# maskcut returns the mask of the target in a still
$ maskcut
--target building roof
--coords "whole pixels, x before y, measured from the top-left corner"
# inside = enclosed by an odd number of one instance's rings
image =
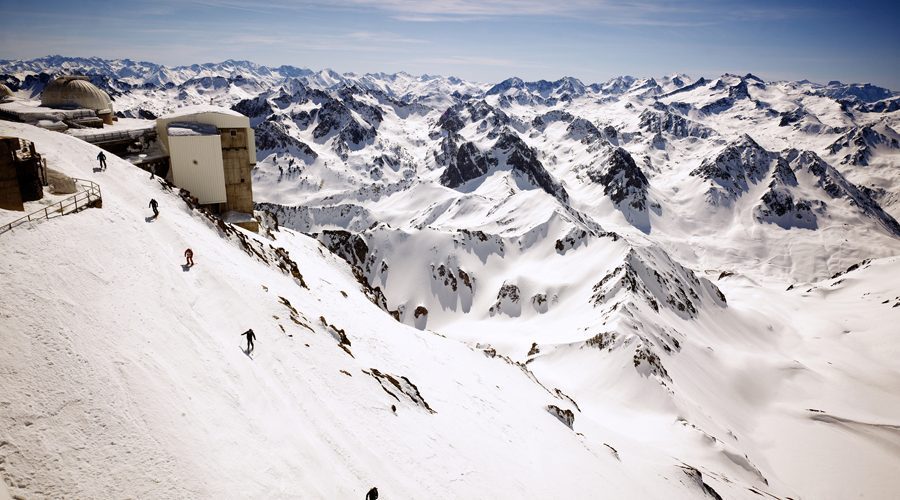
[[[203,123],[185,122],[169,122],[167,128],[168,136],[186,136],[209,135],[218,135],[218,130],[215,125]]]
[[[245,128],[248,132],[248,147],[251,164],[256,164],[255,136],[248,117],[231,109],[210,105],[196,105],[178,108],[172,113],[159,117],[156,121],[157,133],[164,150],[169,151],[169,137],[177,135],[206,135],[188,132],[183,129],[193,130],[184,124],[190,123],[210,125],[220,129],[229,128]],[[180,129],[173,134],[172,129]],[[173,123],[177,125],[170,128]]]
[[[94,85],[85,76],[64,76],[55,79],[44,88],[41,97],[41,105],[52,108],[70,109],[77,108],[91,109],[101,114],[113,112],[112,102],[108,94]]]
[[[212,105],[192,105],[177,108],[171,113],[159,117],[160,120],[171,121],[177,119],[180,121],[192,121],[186,119],[187,117],[212,113],[233,116],[231,117],[243,118],[249,122],[249,118],[236,111],[223,107]]]

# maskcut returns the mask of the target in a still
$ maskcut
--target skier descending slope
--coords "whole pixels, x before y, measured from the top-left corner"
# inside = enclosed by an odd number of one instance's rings
[[[241,336],[246,336],[247,342],[247,348],[244,352],[248,355],[254,350],[254,346],[255,334],[252,329],[248,329],[247,331],[241,334]]]
[[[193,258],[193,253],[192,249],[188,248],[187,248],[184,253],[185,259],[186,257],[186,262],[185,266],[187,267],[191,267],[194,265]]]
[[[377,500],[378,498],[378,492],[377,487],[372,487],[369,491],[366,496],[366,500]]]
[[[154,218],[158,217],[159,214],[158,209],[158,203],[155,199],[151,199],[149,203],[149,207],[153,210],[154,214]]]

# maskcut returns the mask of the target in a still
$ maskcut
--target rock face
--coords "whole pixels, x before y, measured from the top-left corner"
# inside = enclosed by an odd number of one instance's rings
[[[242,100],[235,104],[232,109],[246,116],[252,120],[256,119],[263,120],[272,115],[273,111],[273,105],[270,103],[265,95],[260,95],[255,98]]]
[[[636,211],[647,211],[647,191],[649,184],[648,180],[631,155],[624,148],[615,148],[600,169],[588,169],[587,174],[591,181],[601,184],[604,188],[604,192],[613,202],[618,207],[626,206]]]
[[[425,329],[427,325],[428,315],[428,309],[421,305],[416,307],[414,311],[414,325],[417,329],[421,330]]]
[[[562,409],[552,404],[547,406],[547,411],[558,419],[569,428],[573,428],[575,417],[574,413],[568,409]]]
[[[538,159],[536,151],[525,144],[515,132],[507,131],[500,135],[493,147],[493,154],[495,158],[501,155],[506,157],[506,162],[515,171],[521,174],[528,180],[548,193],[554,196],[564,203],[568,201],[568,193],[547,171]]]
[[[662,307],[667,307],[681,317],[686,319],[696,317],[703,302],[720,307],[726,307],[725,295],[709,280],[697,277],[695,273],[672,260],[667,254],[659,249],[630,249],[625,256],[621,265],[615,268],[594,286],[591,301],[594,306],[600,306],[623,293],[628,295],[627,300],[633,300],[646,305],[656,313]]]
[[[829,146],[829,150],[833,155],[847,150],[846,155],[842,158],[841,163],[862,166],[868,166],[875,149],[879,147],[883,147],[896,150],[900,148],[900,135],[889,126],[882,124],[879,131],[873,126],[856,127],[842,136]]]
[[[713,283],[674,261],[659,247],[630,248],[623,256],[621,264],[608,272],[593,288],[591,303],[600,313],[602,322],[584,328],[593,335],[585,341],[584,346],[611,352],[630,349],[634,368],[640,375],[653,378],[663,386],[672,380],[663,363],[663,357],[680,351],[684,336],[672,327],[679,323],[664,319],[672,314],[684,321],[696,320],[703,311],[709,313],[727,307],[725,296]]]
[[[518,286],[510,283],[504,282],[499,291],[497,297],[495,304],[490,308],[489,312],[491,316],[502,314],[514,317],[521,316],[522,308],[520,298],[520,290]]]
[[[769,164],[774,159],[774,155],[761,147],[747,134],[727,146],[718,154],[714,157],[703,161],[699,167],[689,173],[690,175],[710,181],[712,185],[706,194],[707,201],[714,205],[725,205],[729,204],[742,194],[750,189],[750,185],[760,182],[769,170]]]
[[[292,136],[286,129],[285,125],[273,120],[266,120],[254,128],[256,139],[257,150],[264,154],[268,152],[285,152],[301,159],[306,163],[310,163],[318,158],[318,154],[307,144]]]
[[[456,134],[469,123],[475,123],[484,120],[484,127],[499,127],[510,123],[510,117],[503,111],[492,106],[481,100],[473,100],[458,104],[449,107],[438,119],[436,123],[436,127],[449,133]]]
[[[814,204],[819,211],[824,211],[825,207],[823,202],[795,199],[790,189],[798,185],[797,179],[788,161],[780,157],[776,160],[769,188],[762,196],[760,202],[754,209],[754,215],[757,221],[777,224],[781,227],[787,229],[795,227],[809,229],[817,229],[816,215],[813,211]]]
[[[830,199],[844,199],[866,215],[874,220],[892,234],[900,237],[900,224],[879,205],[865,190],[861,189],[849,181],[837,170],[813,152],[789,149],[781,153],[795,172],[804,172],[810,175],[815,181],[815,187],[822,190]],[[821,202],[822,208],[824,209],[825,202]]]
[[[647,109],[639,115],[639,127],[644,130],[650,133],[665,133],[677,138],[695,137],[700,138],[705,138],[716,135],[714,131],[700,124],[673,112],[666,107],[661,111]]]
[[[540,162],[536,151],[525,144],[514,131],[504,129],[499,135],[493,146],[486,152],[481,152],[473,142],[467,142],[461,145],[456,152],[454,161],[450,162],[440,177],[441,185],[454,188],[485,175],[493,168],[506,166],[532,184],[564,202],[568,202],[568,193],[549,173]]]
[[[891,90],[870,84],[852,84],[846,85],[839,82],[831,82],[827,87],[817,91],[819,95],[827,96],[837,100],[845,100],[856,101],[864,103],[874,103],[891,97],[895,95]]]
[[[497,162],[495,158],[490,158],[485,155],[471,142],[466,142],[457,149],[455,156],[455,161],[450,162],[440,178],[441,184],[448,187],[455,188],[469,181],[485,175],[491,166],[496,166]]]

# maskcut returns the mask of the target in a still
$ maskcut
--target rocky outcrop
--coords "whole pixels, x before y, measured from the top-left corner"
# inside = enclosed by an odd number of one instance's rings
[[[269,152],[279,152],[291,154],[307,163],[313,162],[319,155],[307,144],[289,134],[285,126],[277,121],[273,120],[267,120],[254,127],[257,150],[261,153],[265,154]]]
[[[564,424],[571,429],[573,428],[575,417],[574,412],[568,409],[562,409],[555,405],[549,404],[546,408],[549,413],[558,419]]]
[[[502,314],[514,317],[520,316],[522,308],[521,305],[520,290],[517,285],[506,282],[505,281],[499,290],[495,304],[490,307],[489,312],[491,316]]]
[[[586,175],[590,180],[603,186],[604,192],[619,209],[625,207],[638,211],[647,211],[647,193],[649,182],[630,154],[624,148],[615,148],[603,164],[598,168],[591,168],[586,171]]]
[[[492,153],[494,157],[504,156],[507,164],[515,171],[519,173],[532,183],[557,198],[564,203],[568,201],[568,193],[547,171],[538,159],[537,152],[532,148],[528,146],[514,133],[510,131],[504,131],[495,142]]]
[[[436,123],[437,128],[453,134],[457,133],[469,123],[474,123],[484,120],[487,127],[499,127],[510,123],[510,119],[508,115],[501,110],[489,105],[484,100],[474,101],[471,100],[464,103],[456,104],[450,107],[441,115]]]
[[[702,304],[707,303],[719,307],[726,307],[725,295],[709,280],[697,277],[695,273],[674,261],[663,251],[657,248],[649,249],[632,249],[624,256],[623,263],[611,271],[594,286],[591,302],[595,307],[601,306],[623,293],[629,296],[626,300],[636,301],[647,306],[655,312],[659,312],[661,307],[666,307],[683,318],[695,318]]]
[[[817,229],[816,213],[812,210],[814,206],[820,211],[824,211],[824,204],[820,202],[801,199],[796,199],[791,188],[796,187],[798,183],[795,175],[788,161],[778,156],[775,162],[771,182],[753,212],[757,221],[775,224],[785,229],[796,228]]]
[[[896,236],[900,236],[900,224],[890,215],[865,191],[849,181],[838,171],[813,152],[792,149],[781,152],[786,161],[790,163],[791,169],[795,172],[805,171],[815,179],[816,186],[825,192],[831,199],[844,199],[867,216],[872,218],[887,231]]]
[[[883,124],[879,127],[871,126],[857,127],[846,133],[829,146],[829,151],[833,154],[837,154],[842,151],[847,151],[846,155],[842,158],[841,163],[862,166],[867,166],[871,160],[875,149],[882,146],[891,149],[900,149],[900,135],[887,125]]]
[[[723,150],[714,157],[704,160],[690,175],[710,181],[711,186],[706,194],[708,202],[714,205],[730,204],[736,198],[750,189],[750,185],[760,182],[769,171],[771,162],[776,156],[763,148],[753,140],[750,136],[745,134],[735,141],[726,146]]]
[[[648,109],[642,112],[639,117],[639,127],[644,130],[650,133],[665,133],[677,138],[695,137],[700,138],[706,138],[716,134],[713,130],[673,112],[666,108],[663,111]]]
[[[496,166],[497,160],[484,154],[471,142],[465,142],[456,150],[455,161],[450,162],[448,166],[441,175],[440,180],[441,184],[448,187],[455,188],[469,181],[485,175],[492,166]]]
[[[458,148],[454,161],[450,162],[440,177],[441,185],[454,188],[485,175],[494,168],[504,166],[501,160],[514,172],[523,177],[532,184],[544,190],[565,203],[568,199],[568,193],[546,170],[538,159],[536,151],[528,146],[512,131],[503,128],[491,149],[486,152],[480,151],[474,143],[468,142],[464,143]]]
[[[363,370],[363,372],[371,376],[377,380],[384,391],[398,402],[408,401],[432,414],[436,413],[423,397],[418,387],[414,384],[405,376],[398,376],[382,372],[374,367],[369,370]]]

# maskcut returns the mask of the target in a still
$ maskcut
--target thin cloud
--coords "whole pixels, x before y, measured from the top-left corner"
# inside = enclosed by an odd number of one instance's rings
[[[738,19],[753,21],[789,19],[811,14],[809,10],[788,7],[768,8],[749,6],[735,2],[719,2],[712,4],[701,2],[638,1],[580,0],[558,0],[550,2],[543,0],[335,0],[331,5],[336,7],[359,8],[386,12],[395,20],[413,22],[452,22],[486,20],[504,17],[550,17],[574,19],[601,24],[683,27],[710,25]],[[323,5],[313,1],[306,5]]]
[[[393,33],[357,31],[334,35],[322,34],[285,35],[262,33],[242,33],[231,36],[228,40],[229,43],[240,44],[288,47],[294,50],[354,52],[403,52],[413,48],[418,48],[432,42],[422,39],[402,36]]]
[[[478,66],[522,67],[530,66],[530,63],[523,63],[509,59],[472,56],[450,56],[443,57],[419,59],[414,62],[421,63],[439,65],[455,65]]]

